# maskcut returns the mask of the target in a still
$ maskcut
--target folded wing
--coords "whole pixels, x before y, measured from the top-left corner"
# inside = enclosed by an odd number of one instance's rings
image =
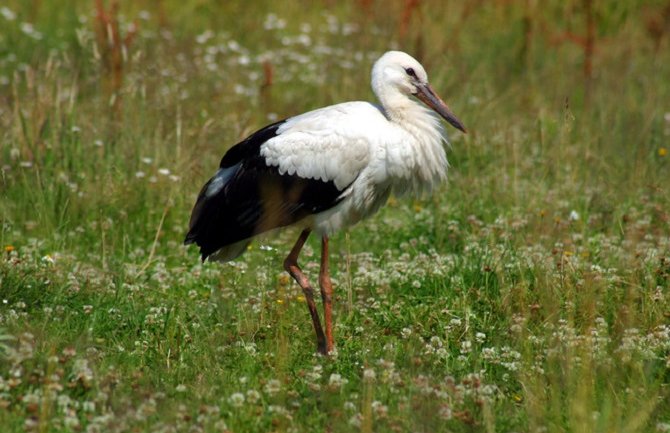
[[[261,233],[298,222],[306,217],[326,210],[338,204],[346,195],[346,191],[370,160],[370,146],[363,133],[344,128],[356,119],[341,108],[337,105],[314,111],[270,125],[256,132],[230,149],[223,157],[218,171],[202,188],[192,212],[186,244],[195,243],[199,246],[203,260],[210,256],[219,260],[231,260],[243,253],[251,238]]]

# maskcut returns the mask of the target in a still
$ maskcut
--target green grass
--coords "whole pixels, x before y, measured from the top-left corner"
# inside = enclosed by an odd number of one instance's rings
[[[140,27],[122,62],[122,83],[115,89],[97,38],[93,1],[11,1],[0,9],[0,429],[4,431],[169,432],[350,431],[670,432],[670,193],[670,39],[667,28],[654,42],[653,24],[665,20],[662,1],[595,1],[595,43],[592,78],[584,78],[584,48],[568,39],[586,35],[586,2],[420,2],[401,36],[404,2],[319,2],[308,8],[298,2],[256,2],[253,7],[209,1],[142,1],[120,7],[122,34],[135,19]],[[332,238],[337,355],[316,356],[313,332],[300,290],[282,271],[282,262],[299,232],[290,230],[255,241],[242,259],[232,264],[200,263],[196,249],[181,246],[194,197],[227,148],[265,123],[327,104],[354,99],[372,100],[368,72],[376,56],[392,47],[420,56],[435,87],[469,128],[468,136],[451,130],[449,182],[429,197],[395,198],[374,218]],[[316,283],[319,245],[311,238],[301,257],[304,268]],[[264,62],[272,69],[272,84],[265,87]]]

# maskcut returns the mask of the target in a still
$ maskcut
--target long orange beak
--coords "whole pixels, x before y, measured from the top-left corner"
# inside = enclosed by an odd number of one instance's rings
[[[417,93],[414,95],[425,104],[436,112],[446,120],[451,125],[465,133],[467,132],[463,124],[455,115],[446,104],[433,90],[427,83],[426,84],[417,86]]]

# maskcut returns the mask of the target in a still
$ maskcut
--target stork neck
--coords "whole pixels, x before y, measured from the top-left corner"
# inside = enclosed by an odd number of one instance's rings
[[[418,101],[408,95],[391,88],[384,89],[375,89],[380,91],[376,92],[381,103],[384,113],[388,120],[403,129],[416,139],[418,143],[422,143],[429,147],[442,149],[441,142],[446,140],[442,126],[434,113]]]
[[[387,118],[391,121],[400,125],[413,122],[411,121],[418,116],[423,117],[425,110],[418,102],[399,92],[394,92],[390,93],[386,93],[378,96]]]

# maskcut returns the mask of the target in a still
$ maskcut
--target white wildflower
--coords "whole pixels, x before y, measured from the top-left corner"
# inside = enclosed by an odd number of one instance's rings
[[[360,428],[362,423],[362,418],[363,420],[362,414],[358,413],[354,415],[349,419],[348,424],[356,428]]]
[[[275,379],[270,379],[264,388],[265,393],[272,396],[273,395],[277,394],[281,389],[281,385],[280,381]]]
[[[253,404],[259,401],[261,397],[260,393],[258,391],[251,389],[253,390],[248,390],[246,394],[246,398],[249,403]]]
[[[335,373],[334,373],[330,375],[329,382],[329,386],[334,389],[338,389],[348,382],[348,380],[344,378],[339,374]]]
[[[16,19],[16,15],[12,10],[7,7],[3,6],[0,10],[0,15],[1,15],[8,21],[13,21]]]
[[[388,407],[380,402],[375,400],[371,403],[371,407],[376,416],[383,418],[387,416],[388,412]]]
[[[376,379],[376,374],[374,370],[369,368],[368,368],[363,371],[363,377],[364,381],[370,382],[374,382]]]
[[[240,407],[244,404],[245,398],[245,397],[242,393],[236,392],[231,395],[228,400],[230,404],[234,407]]]

